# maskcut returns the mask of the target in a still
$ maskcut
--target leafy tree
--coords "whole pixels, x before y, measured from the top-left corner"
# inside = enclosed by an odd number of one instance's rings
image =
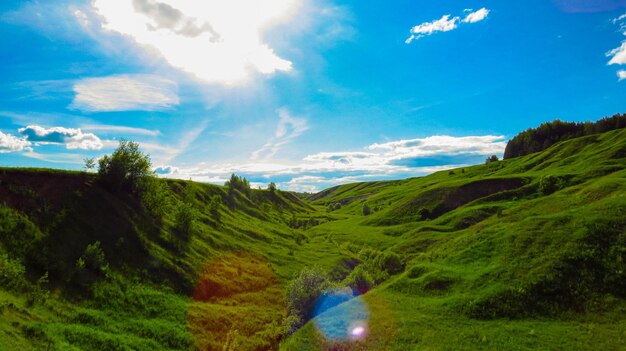
[[[86,171],[92,171],[96,166],[96,162],[95,158],[91,157],[92,158],[86,158],[84,159],[85,167]]]
[[[107,155],[103,157],[98,161],[99,165],[98,175],[100,180],[113,191],[116,191],[123,187],[128,187],[135,192],[139,190],[140,181],[146,177],[155,175],[151,169],[151,163],[149,155],[142,153],[139,149],[138,143],[125,140],[121,140],[118,147],[111,155]]]

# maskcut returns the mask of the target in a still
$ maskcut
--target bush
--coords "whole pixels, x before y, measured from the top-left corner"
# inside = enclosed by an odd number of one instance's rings
[[[154,175],[151,169],[151,162],[149,156],[140,152],[138,143],[124,140],[120,140],[118,148],[111,155],[107,155],[101,158],[98,162],[99,163],[98,176],[101,182],[111,190],[116,191],[123,187],[128,187],[134,191],[140,191],[140,182],[143,178]]]
[[[224,183],[228,188],[228,193],[231,198],[234,194],[235,190],[240,192],[247,196],[251,195],[250,194],[250,185],[249,181],[245,178],[232,174],[229,180]]]
[[[140,180],[139,185],[139,191],[141,195],[141,203],[151,217],[160,222],[165,214],[169,212],[171,208],[170,191],[165,181],[151,176],[147,176]]]
[[[222,205],[222,200],[221,196],[217,195],[213,195],[210,199],[208,206],[209,211],[216,220],[219,220],[220,216],[220,212],[219,211]]]
[[[373,263],[375,267],[382,271],[392,275],[399,273],[403,271],[404,267],[400,258],[396,253],[390,252],[384,252],[379,255],[374,259]]]
[[[22,263],[16,260],[11,259],[5,254],[0,254],[0,286],[13,291],[20,292],[27,288],[29,284],[25,278],[25,268]]]
[[[362,209],[362,214],[365,216],[367,216],[371,214],[371,208],[366,204],[368,203],[364,203]]]
[[[175,229],[177,233],[181,236],[186,239],[190,238],[193,233],[195,229],[195,222],[198,216],[196,210],[193,205],[189,202],[184,202],[178,206],[175,218]]]
[[[562,178],[555,176],[549,175],[547,176],[541,176],[539,184],[539,190],[542,194],[547,195],[551,194],[565,187],[565,183]]]
[[[492,155],[492,156],[486,158],[485,163],[486,164],[487,164],[499,161],[499,159],[496,155]]]
[[[104,252],[101,247],[100,242],[96,241],[95,243],[88,245],[82,255],[76,260],[76,270],[73,278],[74,282],[83,287],[89,287],[100,278],[108,275],[109,271],[109,267]]]
[[[274,193],[277,189],[277,187],[275,183],[274,182],[270,182],[268,186],[268,190],[272,193]]]
[[[0,243],[12,257],[22,259],[35,254],[33,249],[38,242],[43,238],[43,234],[39,230],[28,218],[27,216],[9,208],[0,205]]]
[[[369,273],[364,267],[364,265],[359,265],[348,275],[343,283],[350,287],[353,291],[357,291],[359,294],[363,294],[372,289],[375,285],[374,280]]]
[[[318,268],[307,268],[302,271],[292,282],[289,288],[287,296],[287,317],[285,321],[285,326],[287,334],[293,334],[296,330],[302,326],[310,319],[317,300],[331,285],[325,273]]]

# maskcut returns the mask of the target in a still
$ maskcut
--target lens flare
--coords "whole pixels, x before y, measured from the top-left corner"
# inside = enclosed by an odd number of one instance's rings
[[[313,312],[314,322],[321,335],[328,341],[337,342],[363,340],[367,334],[367,322],[370,317],[370,313],[364,299],[348,287],[344,289],[334,290],[326,292],[318,299]]]
[[[363,335],[365,330],[363,327],[357,327],[352,330],[352,335],[357,337]]]

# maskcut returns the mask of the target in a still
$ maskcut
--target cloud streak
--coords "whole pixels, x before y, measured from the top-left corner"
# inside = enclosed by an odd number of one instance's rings
[[[107,77],[87,78],[77,82],[74,86],[75,97],[70,107],[76,109],[88,112],[105,112],[138,110],[153,111],[168,109],[180,103],[177,93],[177,83],[160,77],[151,75],[116,75]]]
[[[259,149],[253,152],[251,156],[252,160],[263,159],[270,159],[285,145],[291,142],[305,132],[309,127],[305,118],[292,117],[286,109],[279,109],[279,122],[274,137]]]
[[[405,44],[409,44],[416,40],[440,32],[448,32],[457,29],[460,23],[472,24],[486,19],[490,12],[490,9],[482,8],[476,11],[468,13],[462,20],[460,16],[451,17],[451,14],[443,15],[440,19],[429,22],[425,22],[415,26],[410,29],[411,36],[405,40]]]

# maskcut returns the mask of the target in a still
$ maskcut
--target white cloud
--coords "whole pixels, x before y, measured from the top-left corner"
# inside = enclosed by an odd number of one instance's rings
[[[94,133],[83,133],[81,129],[77,129],[60,127],[45,128],[37,125],[31,125],[19,129],[19,132],[30,142],[41,144],[65,144],[67,149],[99,150],[102,149],[103,145],[102,141]]]
[[[105,30],[121,34],[143,47],[156,50],[170,65],[189,73],[204,81],[214,83],[233,84],[244,81],[253,71],[268,75],[278,71],[289,72],[292,68],[292,63],[280,57],[262,40],[264,31],[279,23],[292,17],[300,0],[268,0],[264,1],[252,0],[207,1],[187,0],[93,0],[92,7],[103,20],[102,26]]]
[[[16,152],[24,150],[30,148],[31,143],[24,138],[19,138],[10,134],[6,134],[0,131],[0,153],[5,153]]]
[[[626,64],[626,41],[623,41],[620,47],[616,48],[612,50],[607,53],[607,57],[612,57],[610,61],[607,63],[610,65],[616,64],[621,65]]]
[[[154,75],[117,75],[113,76],[83,79],[74,85],[75,98],[70,107],[81,110],[93,112],[106,111],[117,111],[140,110],[153,111],[167,109],[179,104],[179,98],[177,94],[177,86],[175,82]]]
[[[405,40],[405,44],[409,44],[413,41],[438,32],[448,32],[457,29],[460,23],[465,23],[469,24],[478,22],[484,20],[490,12],[490,9],[482,8],[474,12],[470,12],[462,21],[460,16],[453,17],[449,14],[443,16],[439,19],[431,22],[425,22],[419,25],[412,27],[410,31],[411,36]],[[468,12],[472,9],[465,9],[464,12]]]
[[[490,10],[486,8],[482,8],[474,12],[470,12],[462,21],[464,23],[475,23],[483,20],[487,17],[490,12]]]
[[[309,128],[305,118],[292,117],[286,109],[279,109],[279,122],[274,137],[259,149],[252,153],[251,158],[255,160],[260,158],[269,159],[275,155],[282,147],[297,138]]]
[[[485,136],[470,136],[464,137],[442,136],[432,136],[424,138],[397,141],[380,144],[373,144],[368,147],[369,150],[382,150],[388,152],[388,155],[399,155],[406,157],[429,156],[439,154],[455,155],[458,154],[477,154],[481,155],[493,153],[498,153],[506,147],[506,143],[503,136],[496,136],[489,135]]]
[[[300,162],[290,163],[282,163],[265,160],[253,160],[247,163],[229,164],[201,164],[195,167],[179,167],[176,174],[168,173],[163,176],[217,183],[221,183],[233,173],[251,177],[255,183],[268,182],[273,179],[287,179],[280,182],[275,180],[282,189],[305,191],[311,191],[334,185],[352,182],[381,179],[396,179],[422,175],[451,168],[464,166],[484,160],[484,157],[492,154],[501,155],[506,145],[504,136],[481,136],[456,137],[448,136],[433,136],[425,138],[402,140],[370,145],[359,151],[322,152],[304,157]],[[436,160],[436,164],[421,164],[415,160]]]
[[[625,79],[626,79],[626,70],[619,70],[617,73],[617,74],[619,81],[621,81]]]
[[[460,17],[457,16],[450,19],[450,15],[444,15],[438,20],[430,22],[426,22],[419,25],[413,27],[410,31],[411,35],[405,42],[408,44],[413,41],[432,34],[436,32],[447,32],[453,30],[457,28]]]

